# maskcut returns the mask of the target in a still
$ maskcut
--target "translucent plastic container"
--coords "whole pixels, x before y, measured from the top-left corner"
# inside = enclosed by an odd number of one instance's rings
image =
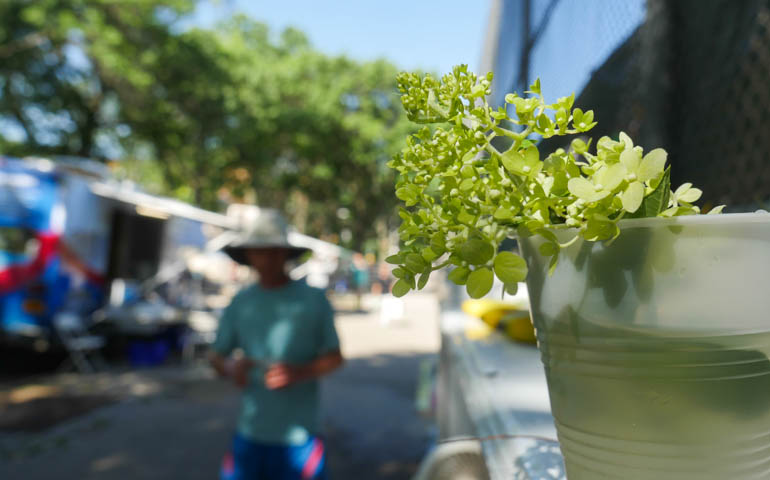
[[[610,245],[581,241],[562,251],[556,271],[549,277],[547,260],[536,251],[540,241],[536,237],[520,239],[520,248],[530,267],[528,285],[532,315],[548,381],[551,404],[569,479],[722,480],[770,479],[770,255],[770,214],[756,213],[621,221],[621,235]],[[562,241],[568,240],[575,232],[561,231]]]

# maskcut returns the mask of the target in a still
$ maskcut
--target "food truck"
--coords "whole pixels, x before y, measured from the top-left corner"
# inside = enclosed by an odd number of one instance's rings
[[[203,249],[212,237],[232,228],[233,223],[227,216],[200,209],[176,200],[148,194],[129,182],[115,180],[105,165],[87,160],[20,158],[0,157],[0,344],[14,344],[45,350],[57,341],[52,322],[56,314],[65,310],[85,317],[107,304],[117,305],[141,293],[141,287],[150,281],[179,271],[180,259],[185,247]]]

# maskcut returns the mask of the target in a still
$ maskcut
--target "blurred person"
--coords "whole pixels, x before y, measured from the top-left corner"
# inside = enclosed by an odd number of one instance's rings
[[[391,268],[389,264],[383,261],[382,261],[377,264],[377,270],[376,274],[377,282],[373,285],[377,286],[377,293],[384,295],[389,294],[391,290]]]
[[[243,390],[241,411],[232,445],[232,451],[225,459],[222,470],[222,480],[276,480],[327,479],[324,443],[319,437],[319,378],[340,367],[343,361],[333,320],[333,310],[323,291],[309,286],[303,281],[290,279],[286,268],[287,262],[300,256],[308,250],[288,242],[286,221],[276,210],[261,209],[250,230],[224,249],[235,261],[252,267],[258,274],[258,282],[237,294],[222,315],[210,358],[211,364],[220,375],[229,378]]]
[[[352,282],[356,297],[356,311],[362,311],[362,297],[364,293],[368,291],[370,278],[369,265],[364,256],[360,253],[354,253],[352,257]]]

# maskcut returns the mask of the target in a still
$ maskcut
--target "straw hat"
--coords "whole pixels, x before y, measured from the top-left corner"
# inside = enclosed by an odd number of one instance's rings
[[[281,213],[274,209],[260,208],[251,209],[247,218],[241,218],[246,225],[243,232],[222,249],[235,261],[245,265],[249,265],[245,252],[252,249],[275,248],[283,248],[289,250],[289,259],[295,259],[310,249],[294,244],[289,240],[288,231],[288,223]]]

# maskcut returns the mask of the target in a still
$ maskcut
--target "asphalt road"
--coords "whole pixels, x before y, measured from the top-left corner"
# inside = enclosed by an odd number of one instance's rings
[[[88,480],[217,479],[219,464],[229,444],[239,401],[237,390],[215,378],[203,363],[191,366],[170,366],[151,370],[115,371],[88,376],[73,374],[38,374],[32,377],[4,376],[0,382],[0,478],[11,480]],[[438,348],[437,307],[431,295],[414,295],[406,301],[403,318],[382,325],[376,298],[364,303],[369,312],[342,312],[336,317],[347,365],[323,381],[324,424],[332,478],[339,480],[355,479],[390,480],[410,478],[430,442],[431,425],[414,411],[415,389],[421,362],[430,361]],[[35,431],[2,431],[4,414],[7,426],[14,424],[10,414],[31,416],[45,414],[59,420],[55,425]],[[61,410],[65,400],[81,399],[79,415],[63,420],[52,413],[52,406]]]

